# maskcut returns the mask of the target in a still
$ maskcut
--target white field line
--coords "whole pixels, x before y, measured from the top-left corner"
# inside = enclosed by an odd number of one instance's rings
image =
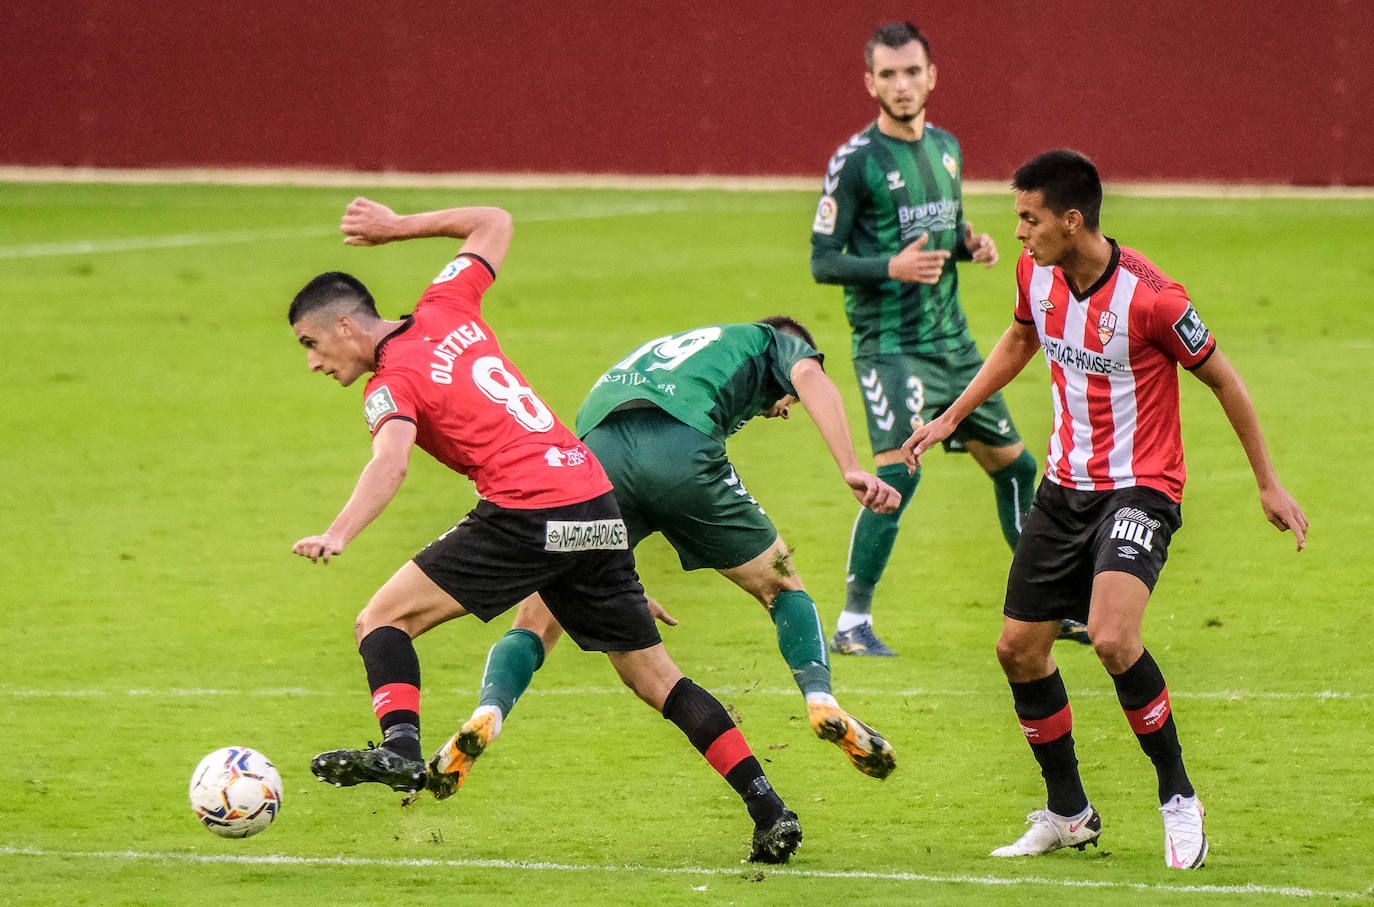
[[[0,259],[10,259],[154,250],[282,240],[312,239],[339,234],[337,227],[316,226],[309,227],[208,232],[36,243],[0,247]],[[615,206],[604,206],[562,213],[551,212],[521,216],[521,222],[580,220],[677,212],[688,209],[684,203],[637,203]]]
[[[136,251],[281,240],[312,238],[328,235],[331,231],[321,227],[307,228],[227,231],[199,233],[155,235],[134,237],[37,243],[0,247],[0,259],[26,258]]]
[[[127,851],[66,851],[0,845],[0,857],[79,859],[120,862],[175,862],[193,864],[272,865],[317,867],[330,866],[378,868],[499,869],[584,873],[590,872],[709,876],[737,876],[743,871],[741,867],[657,867],[628,864],[593,865],[499,860],[447,860],[418,858],[306,857],[283,855],[229,855]],[[827,879],[866,879],[882,881],[972,885],[989,887],[1038,886],[1210,895],[1217,894],[1246,894],[1349,899],[1365,896],[1366,892],[1321,890],[1282,886],[1248,885],[1173,885],[1024,876],[1013,878],[971,875],[859,871],[846,872],[805,870],[769,867],[760,869],[768,874],[796,878]]]
[[[325,698],[344,695],[357,696],[357,689],[340,689],[325,691],[294,687],[237,689],[227,688],[146,688],[112,689],[89,688],[77,689],[13,688],[0,686],[0,698],[44,698],[154,697],[185,698],[207,696],[286,698]],[[1329,690],[1311,691],[1171,691],[1171,698],[1186,699],[1241,701],[1245,700],[1278,701],[1328,700],[1367,701],[1374,698],[1374,692]],[[846,688],[843,695],[882,698],[942,698],[976,696],[1005,696],[1007,691],[943,690],[918,688],[895,690]],[[530,689],[523,696],[578,696],[631,695],[626,687],[580,687],[546,690]],[[722,696],[796,696],[796,688],[774,688],[722,686],[710,688],[713,693]],[[423,695],[477,695],[477,689],[451,688],[424,688]],[[1115,692],[1102,690],[1077,690],[1073,697],[1115,696]]]

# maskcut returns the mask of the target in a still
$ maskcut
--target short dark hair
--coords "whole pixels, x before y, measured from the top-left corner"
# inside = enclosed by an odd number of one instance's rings
[[[1048,208],[1060,216],[1070,209],[1080,210],[1086,227],[1095,230],[1099,228],[1103,192],[1098,170],[1085,155],[1070,149],[1057,149],[1039,154],[1017,169],[1012,180],[1012,189],[1019,191],[1040,191]]]
[[[294,325],[304,318],[330,306],[341,305],[347,308],[344,314],[362,314],[374,319],[380,318],[374,299],[363,283],[352,275],[342,272],[333,271],[320,274],[307,283],[295,296],[290,306],[288,314],[289,324]]]
[[[867,68],[871,73],[874,65],[874,50],[879,44],[894,49],[901,48],[913,41],[920,42],[929,61],[930,55],[929,42],[916,25],[909,22],[884,24],[876,29],[865,46],[864,55]]]
[[[758,319],[757,323],[768,325],[783,333],[789,334],[802,340],[814,349],[818,348],[812,335],[807,328],[798,321],[788,316],[776,315]]]

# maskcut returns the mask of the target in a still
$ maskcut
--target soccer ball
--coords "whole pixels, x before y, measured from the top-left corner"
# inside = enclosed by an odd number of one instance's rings
[[[197,817],[213,834],[228,838],[244,838],[262,831],[272,823],[282,804],[282,783],[278,771],[268,759],[253,749],[241,746],[231,746],[216,750],[202,759],[192,775],[189,791],[190,802]]]

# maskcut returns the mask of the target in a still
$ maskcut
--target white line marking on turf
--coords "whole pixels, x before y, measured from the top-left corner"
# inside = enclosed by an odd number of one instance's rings
[[[50,242],[0,247],[0,259],[10,259],[141,251],[300,239],[314,239],[338,234],[337,227],[314,226],[309,227],[228,231]],[[522,223],[589,219],[671,213],[689,210],[684,203],[632,203],[618,206],[608,206],[563,212],[548,212],[526,215],[519,218]]]
[[[38,243],[0,248],[0,259],[96,254],[100,253],[138,251],[291,239],[316,238],[327,235],[333,231],[322,227],[264,230],[248,230],[135,237]]]
[[[122,690],[93,688],[81,689],[9,688],[0,686],[0,697],[28,698],[41,697],[75,698],[112,696],[181,698],[207,696],[320,698],[341,695],[356,696],[356,689],[339,689],[326,691],[292,687],[245,689],[215,688],[134,688]],[[1270,700],[1374,700],[1374,693],[1330,690],[1312,691],[1231,691],[1170,691],[1170,697],[1179,699]],[[846,696],[887,697],[928,697],[1003,696],[1006,691],[908,689],[892,690],[850,688],[844,691]],[[546,690],[529,689],[524,696],[586,696],[631,694],[626,687],[577,687]],[[710,688],[714,693],[727,696],[796,696],[796,688],[772,688],[720,686]],[[475,695],[478,690],[459,688],[424,688],[425,695]],[[1115,692],[1102,690],[1081,690],[1072,694],[1077,697],[1115,696]]]
[[[42,857],[126,861],[149,861],[209,864],[372,867],[381,868],[446,868],[540,870],[559,872],[638,872],[668,875],[733,875],[753,871],[799,878],[857,879],[905,882],[922,882],[992,886],[1043,886],[1205,894],[1253,894],[1301,897],[1356,898],[1364,893],[1261,885],[1171,885],[1026,876],[1010,878],[992,876],[866,871],[843,872],[767,867],[657,867],[629,864],[596,865],[503,860],[406,858],[390,859],[354,857],[305,857],[285,855],[226,855],[165,852],[111,851],[63,851],[0,845],[0,856]]]

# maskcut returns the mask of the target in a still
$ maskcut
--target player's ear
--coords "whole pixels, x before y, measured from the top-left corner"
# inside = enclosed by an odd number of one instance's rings
[[[1084,224],[1084,219],[1081,211],[1077,209],[1071,208],[1064,213],[1064,220],[1067,232],[1071,235],[1075,234],[1083,228]]]

